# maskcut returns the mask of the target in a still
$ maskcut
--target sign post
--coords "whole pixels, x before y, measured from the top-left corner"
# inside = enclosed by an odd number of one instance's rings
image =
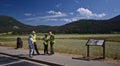
[[[103,59],[105,59],[105,42],[104,40],[103,49]]]
[[[87,48],[87,56],[89,60],[90,52],[90,46],[102,46],[103,48],[103,59],[105,59],[105,40],[93,39],[89,39],[86,44]]]

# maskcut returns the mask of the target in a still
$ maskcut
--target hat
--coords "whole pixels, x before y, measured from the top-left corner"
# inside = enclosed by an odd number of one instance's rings
[[[51,30],[49,33],[50,34],[52,34]]]
[[[32,33],[37,33],[34,31],[32,31]]]

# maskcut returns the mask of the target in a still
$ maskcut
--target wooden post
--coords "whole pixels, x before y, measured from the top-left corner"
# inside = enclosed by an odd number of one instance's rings
[[[105,42],[104,40],[103,49],[103,59],[105,59]]]
[[[88,54],[90,53],[89,48],[89,44],[87,47],[87,57],[91,56]]]

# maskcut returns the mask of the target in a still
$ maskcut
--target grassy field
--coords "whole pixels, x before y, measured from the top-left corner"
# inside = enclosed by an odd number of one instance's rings
[[[100,39],[105,39],[106,41],[106,57],[116,59],[120,59],[120,34],[57,34],[56,36],[55,51],[60,53],[73,54],[81,55],[86,56],[86,48],[87,50],[86,44],[87,40],[91,38]],[[18,36],[10,36],[4,35],[6,36],[0,36],[0,46],[4,46],[15,47],[16,45],[16,39],[17,37],[21,37],[23,41],[24,45],[23,48],[28,49],[27,41],[27,37],[29,36],[22,36],[24,35]],[[94,57],[98,56],[102,56],[102,47],[100,46],[94,46],[90,47],[90,52],[91,50],[90,56]],[[43,42],[42,40],[38,40],[37,42],[39,50],[43,50],[43,46],[42,42]],[[41,37],[39,38],[43,37],[42,33],[40,36],[38,33],[38,37]]]

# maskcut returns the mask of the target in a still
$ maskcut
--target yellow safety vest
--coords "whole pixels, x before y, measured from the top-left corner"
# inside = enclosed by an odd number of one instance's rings
[[[44,37],[43,40],[44,40],[43,44],[47,45],[48,43],[48,37]]]
[[[33,36],[33,42],[34,42],[38,41],[36,39],[37,37],[35,33]]]
[[[55,37],[52,33],[52,35],[50,35],[50,42],[55,42]]]

